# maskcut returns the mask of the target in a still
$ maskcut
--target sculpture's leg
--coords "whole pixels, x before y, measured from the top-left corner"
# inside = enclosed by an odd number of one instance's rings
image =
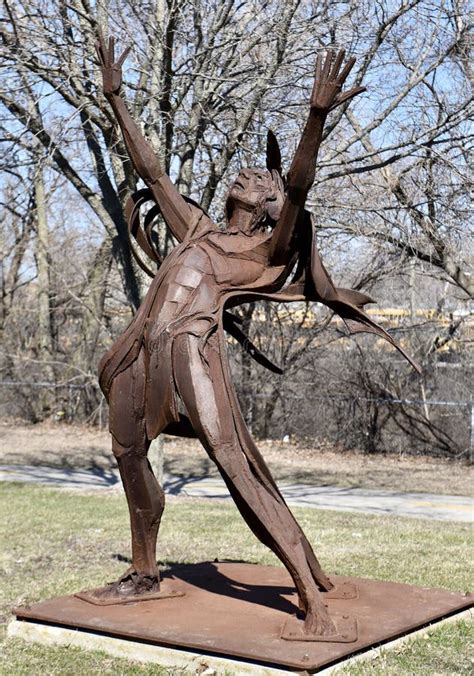
[[[110,416],[110,428],[113,439],[113,451],[117,460],[129,508],[132,540],[132,565],[117,583],[117,592],[121,594],[138,594],[149,591],[159,591],[159,574],[156,562],[156,539],[165,502],[164,493],[153,473],[147,458],[147,454],[150,443],[147,439],[145,425],[145,366],[142,352],[138,359],[126,370],[118,375],[113,382],[109,398]]]
[[[203,445],[218,467],[231,492],[244,519],[261,540],[275,552],[292,576],[298,592],[302,609],[305,613],[305,628],[308,633],[333,634],[335,629],[314,579],[307,558],[301,532],[285,503],[277,498],[258,478],[253,471],[243,450],[236,432],[229,397],[224,387],[219,355],[210,348],[206,350],[206,365],[203,361],[199,348],[199,339],[190,335],[181,335],[175,341],[175,375],[179,393],[185,405],[190,419]]]
[[[260,478],[270,492],[275,495],[280,502],[286,505],[284,498],[278,490],[268,467],[267,467],[242,419],[236,424],[241,442],[244,446],[247,457],[253,457],[260,469],[257,473]],[[306,558],[315,582],[319,590],[324,592],[332,590],[334,586],[323,570],[318,560],[315,555],[312,547],[298,523],[292,514],[290,510],[288,510],[294,522],[300,533],[301,541],[305,552]],[[261,541],[272,549],[273,547],[272,541],[266,541],[264,534],[254,529],[254,532]],[[234,498],[238,504],[237,495]]]

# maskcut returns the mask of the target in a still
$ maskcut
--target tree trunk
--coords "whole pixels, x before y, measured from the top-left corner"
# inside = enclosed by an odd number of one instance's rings
[[[103,323],[105,302],[108,281],[112,260],[112,253],[110,241],[107,237],[102,243],[90,266],[87,279],[88,298],[84,307],[82,322],[82,346],[81,367],[89,372],[96,369],[97,351],[101,328]]]
[[[36,212],[36,255],[38,298],[38,312],[37,341],[38,351],[41,359],[50,360],[53,348],[50,297],[50,275],[49,248],[49,236],[46,209],[44,181],[41,167],[38,165],[34,181]]]
[[[55,374],[52,366],[53,344],[50,279],[49,233],[48,228],[45,191],[43,174],[40,162],[38,162],[34,182],[34,189],[36,209],[36,245],[37,291],[38,314],[37,319],[36,340],[39,359],[42,363],[42,378],[48,382],[54,382]],[[50,415],[54,406],[55,400],[54,390],[47,388],[40,388],[38,393],[41,415],[46,416]]]

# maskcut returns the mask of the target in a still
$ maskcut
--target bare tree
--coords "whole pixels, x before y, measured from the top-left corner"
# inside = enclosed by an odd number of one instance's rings
[[[412,286],[411,309],[423,303],[452,319],[426,327],[412,311],[413,332],[406,331],[406,339],[429,366],[466,334],[467,312],[455,313],[472,294],[472,235],[469,230],[469,167],[473,136],[469,121],[472,111],[471,27],[467,0],[352,1],[345,3],[262,0],[153,0],[147,3],[77,0],[2,0],[0,95],[0,125],[3,234],[2,313],[10,373],[22,359],[37,359],[33,349],[38,334],[27,309],[45,284],[46,259],[37,258],[38,267],[31,265],[31,243],[40,252],[34,196],[35,159],[40,148],[41,172],[47,195],[45,219],[50,223],[49,297],[54,369],[61,382],[92,381],[98,354],[139,304],[147,285],[131,259],[123,210],[126,199],[138,186],[111,111],[103,96],[93,47],[100,26],[134,48],[127,61],[125,91],[129,108],[182,193],[193,197],[220,219],[226,186],[238,164],[261,164],[267,128],[277,131],[285,157],[291,157],[302,127],[316,51],[333,45],[345,48],[359,58],[353,85],[364,83],[369,90],[350,110],[341,108],[330,123],[311,197],[320,249],[342,285],[371,290],[386,303],[410,305],[404,288]],[[308,368],[323,368],[315,355],[331,352],[341,335],[339,329],[323,339],[319,330],[330,318],[317,314],[319,325],[307,326],[313,308],[301,308],[292,323],[281,310],[249,306],[242,315],[256,345],[285,368],[289,378],[264,373],[243,355],[235,372],[243,386],[257,378],[264,396],[256,399],[242,389],[243,404],[258,434],[268,434],[270,421],[291,414],[286,394],[295,394],[289,383]],[[92,394],[85,409],[90,413],[98,403]],[[328,387],[330,372],[324,371],[324,387]],[[165,250],[173,243],[160,239]]]
[[[0,207],[0,217],[3,225],[0,236],[1,246],[0,268],[1,284],[1,324],[0,329],[3,340],[7,321],[14,304],[19,288],[30,279],[21,272],[33,232],[34,218],[34,196],[30,186],[19,173],[13,172],[4,179],[3,198]]]
[[[440,273],[466,296],[472,298],[474,293],[472,270],[473,241],[469,223],[469,171],[473,137],[470,121],[474,112],[472,72],[469,67],[472,44],[468,37],[472,29],[467,3],[459,1],[436,4],[421,2],[402,3],[392,13],[384,3],[376,3],[375,13],[379,22],[366,46],[365,57],[355,80],[367,82],[370,116],[359,109],[346,110],[343,124],[338,127],[333,147],[328,149],[324,164],[325,170],[316,189],[315,209],[321,204],[320,190],[326,183],[334,195],[334,184],[345,198],[331,202],[324,209],[324,225],[344,233],[385,245],[387,250],[405,257],[412,257],[432,270],[435,275]],[[357,21],[358,11],[351,14],[351,22]],[[381,77],[384,70],[388,77]]]
[[[209,208],[217,188],[253,119],[254,114],[296,37],[290,28],[300,1],[292,0],[278,10],[263,3],[258,25],[251,7],[242,8],[227,0],[215,3],[158,1],[137,13],[133,2],[124,2],[108,14],[104,4],[93,7],[85,0],[36,2],[36,11],[28,11],[32,4],[3,0],[4,13],[8,20],[1,32],[4,48],[3,56],[9,67],[0,90],[0,100],[8,114],[4,122],[8,130],[16,120],[24,131],[36,138],[49,152],[53,169],[64,175],[99,217],[109,236],[118,238],[114,251],[124,273],[124,282],[130,304],[136,308],[140,300],[139,282],[131,262],[122,207],[130,191],[136,187],[136,182],[112,115],[102,96],[94,54],[94,45],[100,25],[110,23],[113,29],[134,45],[136,64],[128,84],[129,101],[135,117],[142,120],[146,134],[162,156],[166,168],[174,173],[182,192],[189,192],[194,178],[202,193],[202,205]],[[25,101],[25,88],[33,89],[40,104],[33,111]],[[77,143],[89,152],[76,153]],[[209,169],[202,171],[203,160]]]

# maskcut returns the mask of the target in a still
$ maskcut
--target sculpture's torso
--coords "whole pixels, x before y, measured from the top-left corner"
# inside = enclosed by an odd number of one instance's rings
[[[268,266],[268,249],[270,234],[257,232],[250,236],[239,233],[225,233],[210,229],[178,245],[167,257],[158,271],[138,312],[126,330],[103,358],[100,365],[100,382],[104,392],[108,392],[116,376],[134,363],[142,350],[146,384],[146,422],[148,438],[152,439],[170,422],[177,419],[178,413],[174,373],[178,353],[174,352],[175,339],[182,334],[199,338],[201,355],[209,348],[221,352],[218,328],[222,325],[222,312],[226,303],[232,304],[233,295],[241,302],[245,295],[276,290],[281,286],[285,277],[285,268]]]
[[[186,243],[177,246],[168,256],[150,287],[149,293],[154,297],[149,311],[145,341],[151,346],[163,332],[172,333],[184,330],[189,321],[197,321],[205,316],[208,320],[216,319],[224,296],[230,292],[257,284],[266,269],[266,243],[269,237],[265,233],[249,236],[211,231]]]

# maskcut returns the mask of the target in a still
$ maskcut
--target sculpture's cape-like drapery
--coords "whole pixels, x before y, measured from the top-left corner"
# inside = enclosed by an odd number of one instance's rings
[[[363,309],[365,304],[375,302],[370,296],[355,290],[335,286],[319,255],[316,240],[316,231],[309,212],[305,211],[299,230],[296,271],[291,282],[281,290],[265,293],[248,291],[233,295],[232,304],[245,301],[270,300],[280,302],[311,301],[324,304],[345,321],[349,333],[368,332],[373,333],[386,340],[398,350],[409,363],[419,370],[418,366],[389,333],[370,317]],[[104,392],[108,392],[114,377],[129,366],[137,358],[142,342],[144,329],[154,298],[150,293],[116,346],[112,355],[105,355],[100,368],[100,383]],[[144,188],[130,197],[126,207],[131,248],[137,261],[145,272],[153,278],[154,273],[141,257],[131,237],[143,252],[158,266],[163,264],[152,229],[155,220],[160,212],[156,204],[147,212],[142,225],[139,212],[141,206],[151,199],[150,191]],[[239,327],[239,319],[224,309],[220,328],[225,330],[241,344],[255,360],[268,369],[278,373],[283,372],[255,347]],[[192,206],[195,221],[190,238],[213,226],[206,213],[193,200],[187,199]]]

